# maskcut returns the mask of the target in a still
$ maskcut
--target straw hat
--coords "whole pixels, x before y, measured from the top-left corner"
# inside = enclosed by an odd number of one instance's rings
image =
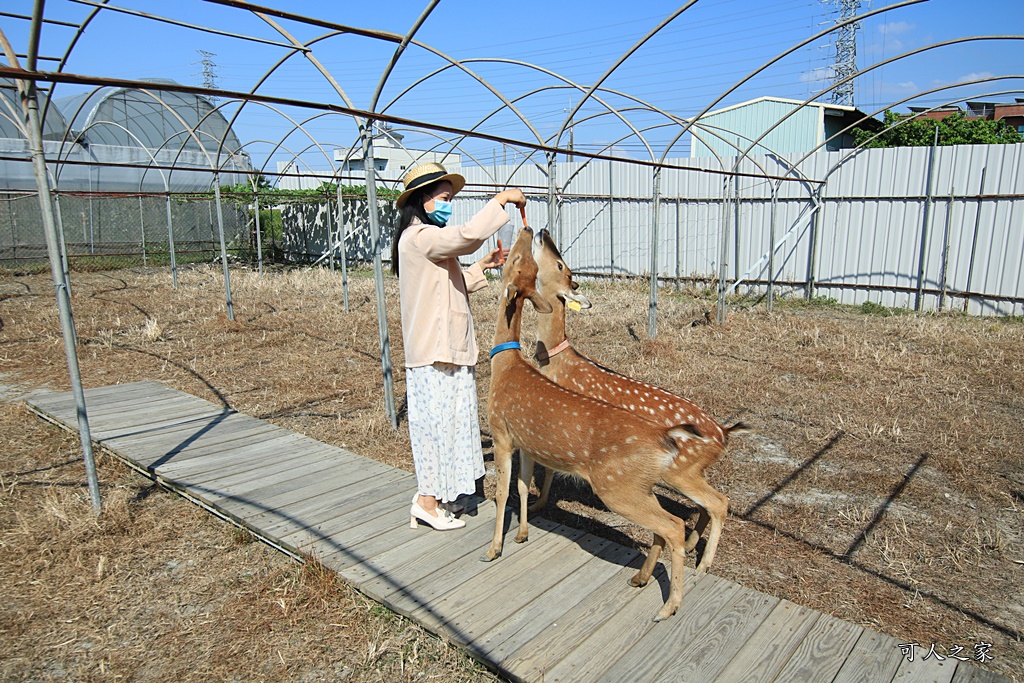
[[[405,189],[396,201],[398,208],[402,208],[411,194],[416,190],[437,181],[446,180],[452,184],[452,196],[456,194],[465,186],[465,180],[463,176],[453,173],[448,173],[443,165],[431,162],[414,167],[402,178]]]

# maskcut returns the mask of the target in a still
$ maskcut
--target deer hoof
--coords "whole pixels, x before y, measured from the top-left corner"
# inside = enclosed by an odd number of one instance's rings
[[[629,586],[641,588],[647,585],[647,581],[641,579],[639,574],[630,579]]]
[[[675,608],[670,609],[665,605],[652,620],[656,623],[667,619],[675,614]]]
[[[497,551],[497,552],[489,550],[487,553],[479,558],[481,562],[490,562],[500,557],[501,555],[501,551]]]
[[[528,541],[528,534],[524,534],[526,535],[517,535],[514,539],[516,543],[523,543]]]

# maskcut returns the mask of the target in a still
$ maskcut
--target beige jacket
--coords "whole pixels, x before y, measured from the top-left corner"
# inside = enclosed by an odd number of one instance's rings
[[[402,325],[406,367],[418,367],[440,362],[469,366],[476,365],[479,351],[474,332],[468,294],[488,286],[481,266],[475,264],[464,271],[456,257],[472,254],[509,219],[500,203],[493,199],[465,225],[440,228],[415,221],[403,232],[399,242],[399,277]]]

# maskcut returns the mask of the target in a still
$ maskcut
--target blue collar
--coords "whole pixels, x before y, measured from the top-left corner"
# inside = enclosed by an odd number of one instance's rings
[[[513,349],[521,349],[521,344],[517,341],[511,341],[495,345],[490,352],[490,357],[493,358],[497,354],[503,351]]]

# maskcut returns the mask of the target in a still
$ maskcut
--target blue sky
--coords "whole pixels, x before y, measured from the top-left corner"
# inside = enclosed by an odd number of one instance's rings
[[[834,17],[829,5],[813,0],[701,0],[652,38],[611,75],[603,85],[678,116],[690,116],[704,109],[762,64],[827,27]],[[525,61],[587,86],[604,74],[628,49],[682,5],[676,2],[541,1],[527,0],[504,4],[466,0],[441,0],[416,37],[455,59],[497,58]],[[219,87],[248,92],[287,52],[282,47],[251,42],[103,10],[80,39],[64,70],[75,73],[132,79],[160,77],[194,85],[203,83],[200,49],[210,53]],[[1024,34],[1024,2],[931,0],[866,19],[857,34],[858,68],[940,41],[975,35]],[[1022,41],[984,41],[933,50],[866,73],[855,84],[855,105],[869,113],[923,90],[973,79],[1024,73]],[[476,125],[500,105],[496,97],[469,77],[451,69],[412,89],[387,111],[406,118],[466,128]],[[580,95],[570,88],[533,92],[560,81],[537,70],[509,64],[474,62],[468,66],[510,99],[526,96],[516,104],[542,138],[553,134]],[[395,45],[354,35],[336,35],[316,42],[312,52],[357,108],[368,108],[376,85]],[[821,80],[834,56],[828,37],[811,42],[724,98],[720,107],[767,94],[806,100],[827,85]],[[428,3],[399,0],[375,3],[310,0],[263,0],[265,5],[337,23],[405,34]],[[111,0],[118,6],[277,42],[287,41],[273,26],[247,12],[196,0]],[[261,93],[340,105],[342,100],[308,59],[295,55],[279,66],[260,88]],[[284,157],[308,147],[309,141],[281,113],[249,104],[240,115],[235,129],[243,141],[286,139]],[[597,151],[613,143],[615,153],[645,157],[641,144],[628,136],[629,129],[606,113],[578,126],[573,140],[578,148]],[[382,95],[385,103],[446,62],[422,48],[411,46],[399,63]],[[930,94],[910,103],[928,105],[1016,88],[1018,92],[986,97],[1005,102],[1024,95],[1022,82],[1015,79]],[[335,116],[317,118],[303,125],[326,146],[349,146],[356,134],[351,119]],[[515,139],[536,140],[533,131],[504,110],[483,122],[482,131]],[[66,26],[46,25],[43,32],[42,56],[62,56],[75,32]],[[69,0],[47,0],[46,17],[79,23],[94,7]],[[27,45],[28,23],[0,15],[0,27],[21,54]],[[329,33],[326,29],[280,20],[280,26],[302,43]],[[663,115],[635,109],[624,114],[639,128],[664,124]],[[487,164],[499,154],[490,142],[470,141],[464,149]],[[658,126],[645,135],[660,153],[676,133]],[[30,14],[32,0],[5,0],[4,12]],[[619,109],[639,106],[619,94],[607,94],[606,103]],[[268,155],[271,145],[256,142],[248,149],[257,162]],[[301,122],[317,112],[287,107],[282,112]],[[414,132],[406,141],[428,146],[435,138]],[[884,8],[892,2],[864,2],[861,11]],[[581,110],[584,117],[606,111],[594,103]],[[77,93],[79,86],[58,86],[57,96]],[[671,156],[685,156],[685,144],[673,148]],[[54,69],[54,62],[42,61],[40,69]]]

